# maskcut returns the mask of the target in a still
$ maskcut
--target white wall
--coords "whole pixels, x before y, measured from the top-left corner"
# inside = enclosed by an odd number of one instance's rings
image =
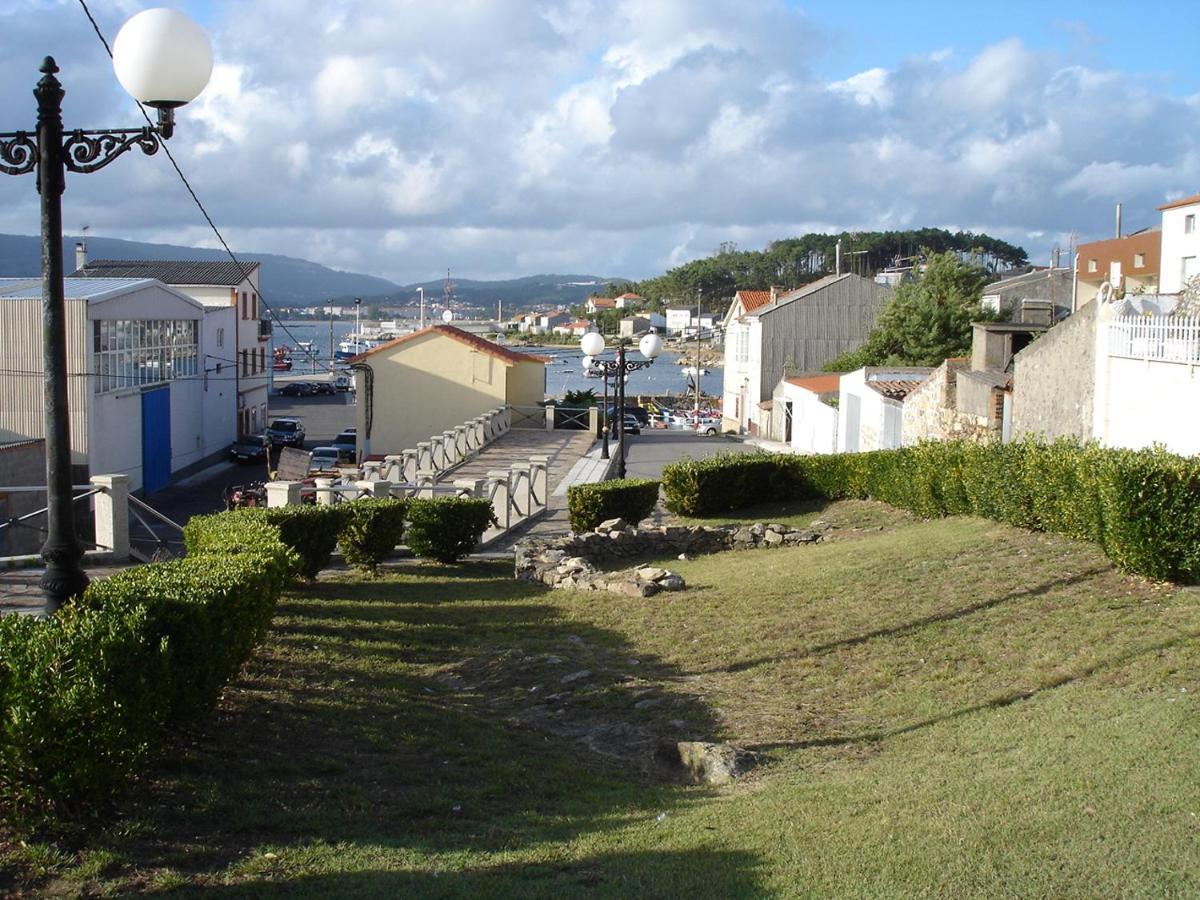
[[[1190,258],[1190,274],[1200,274],[1200,203],[1187,206],[1164,210],[1162,214],[1162,234],[1159,288],[1161,293],[1170,294],[1180,292],[1184,277],[1185,259]],[[1188,215],[1195,216],[1196,226],[1192,233],[1185,233],[1185,220]]]
[[[861,452],[899,447],[899,424],[902,420],[903,404],[897,401],[889,399],[867,385],[865,368],[842,376],[839,389],[839,410],[837,448],[838,452]],[[896,426],[889,430],[889,424]]]
[[[1105,382],[1103,391],[1098,385],[1094,426],[1097,437],[1104,445],[1137,449],[1161,442],[1169,451],[1185,455],[1200,454],[1200,416],[1195,415],[1200,406],[1200,371],[1181,363],[1105,357],[1100,364]]]
[[[740,433],[756,431],[761,420],[760,399],[762,326],[760,321],[753,316],[731,324],[725,335],[725,361],[722,415],[724,429],[735,429]],[[742,359],[739,354],[738,347],[746,348],[746,358]]]
[[[207,456],[220,452],[234,442],[236,435],[237,388],[235,363],[230,361],[236,358],[236,311],[230,306],[207,309],[201,333],[201,358],[207,375],[203,382],[202,413],[203,417],[202,454]],[[220,329],[224,329],[223,346],[217,346],[217,336]],[[221,372],[215,371],[219,364]]]
[[[796,452],[810,454],[828,454],[837,452],[839,410],[820,401],[816,393],[782,380],[774,395],[775,428],[781,441],[783,439],[786,419],[785,404],[790,401],[792,405],[792,433],[790,445]]]

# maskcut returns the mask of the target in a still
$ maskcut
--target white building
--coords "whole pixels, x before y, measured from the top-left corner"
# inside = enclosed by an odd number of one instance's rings
[[[772,397],[772,421],[770,431],[771,439],[788,444],[794,452],[804,454],[829,454],[837,452],[839,410],[837,404],[839,400],[840,375],[834,372],[783,378],[777,384]]]
[[[211,346],[206,352],[205,369],[214,369],[220,364],[223,375],[233,374],[236,381],[236,393],[232,396],[239,434],[254,434],[264,430],[268,421],[268,384],[272,362],[269,351],[271,321],[260,321],[259,289],[260,267],[258,262],[246,261],[240,266],[230,261],[99,260],[88,262],[77,257],[77,277],[126,278],[153,278],[177,289],[201,303],[207,309],[233,308],[234,312],[234,331],[226,334],[222,347]]]
[[[1200,194],[1170,202],[1159,208],[1162,214],[1159,292],[1165,294],[1175,294],[1181,291],[1184,282],[1200,273],[1200,228],[1197,223],[1200,218]]]
[[[231,415],[208,421],[206,412],[219,406],[209,401],[221,386],[204,372],[205,308],[197,301],[154,280],[133,278],[66,278],[65,282],[71,459],[75,484],[94,474],[128,474],[133,488],[150,493],[165,485],[176,472],[202,465],[213,452],[223,452],[233,439]],[[42,340],[42,296],[40,279],[0,279],[0,331],[7,371],[0,378],[0,443],[44,437],[44,418]]]
[[[675,335],[682,334],[692,323],[694,308],[683,306],[670,306],[665,309],[666,331],[668,335]]]
[[[725,318],[725,362],[723,404],[723,429],[756,435],[768,433],[767,415],[774,387],[787,373],[816,371],[840,353],[860,347],[873,327],[878,311],[891,295],[891,289],[852,274],[828,276],[789,293],[738,291]]]
[[[932,370],[928,368],[896,367],[868,367],[841,375],[839,385],[839,414],[837,452],[854,452],[897,448],[902,445],[903,425],[903,399],[927,378]]]

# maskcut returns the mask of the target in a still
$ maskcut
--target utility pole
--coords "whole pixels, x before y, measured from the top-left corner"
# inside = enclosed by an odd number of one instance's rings
[[[701,375],[700,348],[701,312],[703,292],[703,288],[699,287],[697,298],[696,329],[696,354],[695,377],[695,429],[699,434],[700,428],[700,397],[701,393],[700,384]]]
[[[420,310],[419,325],[420,329],[425,329],[425,303],[423,287],[418,287],[418,291],[420,296]]]

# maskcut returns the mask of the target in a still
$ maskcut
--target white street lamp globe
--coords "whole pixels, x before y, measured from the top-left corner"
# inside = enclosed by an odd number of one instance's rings
[[[580,346],[583,353],[588,356],[597,356],[604,352],[606,346],[603,336],[595,332],[591,332],[583,336],[581,340]]]
[[[639,343],[639,349],[643,356],[652,360],[662,353],[663,345],[661,338],[655,333],[649,333],[642,337]]]
[[[139,101],[151,107],[169,109],[184,105],[197,97],[205,88],[212,72],[213,58],[211,45],[205,31],[189,16],[175,9],[155,8],[139,13],[128,20],[118,33],[113,45],[113,65],[116,76],[126,91]]]
[[[453,321],[454,317],[453,310],[447,309],[443,311],[441,318],[444,323],[449,324]]]
[[[582,367],[586,370],[591,368],[594,362],[594,356],[586,355],[582,357]]]

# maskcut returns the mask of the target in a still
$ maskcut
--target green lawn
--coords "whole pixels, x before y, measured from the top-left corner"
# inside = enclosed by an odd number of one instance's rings
[[[268,642],[204,728],[182,739],[115,810],[72,840],[5,849],[5,864],[15,884],[61,894],[167,890],[240,896],[663,896],[858,895],[1193,896],[1200,892],[1200,710],[1200,595],[1122,576],[1092,546],[967,518],[922,522],[874,503],[754,510],[747,519],[806,523],[818,517],[838,526],[829,542],[810,547],[724,554],[668,564],[686,576],[689,590],[647,599],[547,591],[512,581],[507,563],[414,568],[373,581],[330,580],[284,599]],[[654,767],[654,747],[678,739],[726,739],[761,753],[761,766],[735,786],[719,789],[675,785]]]

